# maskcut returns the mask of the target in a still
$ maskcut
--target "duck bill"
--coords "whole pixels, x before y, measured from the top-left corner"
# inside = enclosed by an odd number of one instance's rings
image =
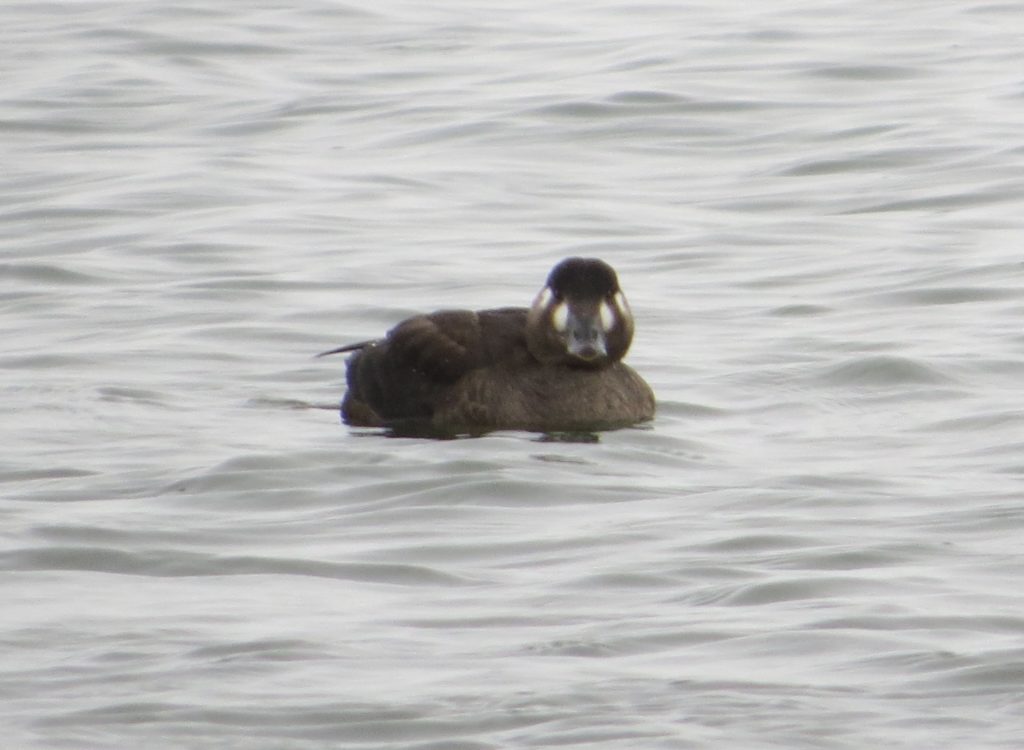
[[[578,310],[570,307],[568,317],[566,329],[566,341],[567,351],[574,357],[587,363],[595,363],[607,357],[607,343],[601,320],[597,310]]]

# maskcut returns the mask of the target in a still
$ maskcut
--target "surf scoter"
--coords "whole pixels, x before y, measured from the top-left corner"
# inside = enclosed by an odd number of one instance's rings
[[[345,423],[355,426],[387,427],[399,434],[481,434],[496,430],[521,430],[541,432],[586,432],[624,427],[654,418],[655,400],[651,388],[633,369],[621,362],[631,343],[635,324],[613,268],[601,260],[575,257],[563,260],[554,267],[530,308],[511,307],[478,311],[446,310],[412,317],[396,325],[381,339],[343,346],[317,356],[352,351],[347,363],[347,390],[340,409]]]

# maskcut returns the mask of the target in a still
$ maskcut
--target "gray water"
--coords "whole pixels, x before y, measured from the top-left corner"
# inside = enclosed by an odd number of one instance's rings
[[[5,748],[317,748],[487,750],[502,748],[1015,748],[1024,744],[1024,254],[1024,16],[1018,3],[789,0],[775,3],[477,2],[97,2],[11,2],[0,6],[0,312],[2,319],[0,458],[0,718]],[[638,322],[630,362],[656,388],[660,412],[651,426],[602,434],[598,443],[563,442],[512,432],[459,441],[392,439],[338,423],[344,361],[312,353],[378,335],[409,314],[441,308],[527,305],[558,258],[598,255],[616,266]]]

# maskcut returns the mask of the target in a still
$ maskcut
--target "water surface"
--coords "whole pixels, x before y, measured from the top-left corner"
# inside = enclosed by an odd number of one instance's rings
[[[887,10],[852,2],[646,4],[402,3],[126,4],[102,1],[13,3],[1,8],[0,306],[6,345],[0,357],[1,527],[0,718],[10,748],[197,747],[486,750],[509,747],[666,748],[1018,748],[1024,735],[1024,597],[1021,592],[1024,338],[1021,17],[1014,4],[908,2]],[[454,442],[388,438],[338,424],[343,362],[312,353],[374,336],[418,310],[527,304],[556,260],[571,254],[600,256],[617,267],[639,325],[629,361],[657,390],[660,414],[652,425],[571,443],[516,432]]]

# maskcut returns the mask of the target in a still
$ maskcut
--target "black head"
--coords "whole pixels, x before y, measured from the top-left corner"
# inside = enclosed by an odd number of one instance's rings
[[[531,352],[539,361],[599,368],[621,359],[629,348],[633,333],[633,321],[627,302],[619,287],[615,271],[600,259],[574,258],[563,259],[550,273],[545,286],[538,295],[528,315],[527,340]]]
[[[617,276],[613,268],[602,260],[573,257],[563,260],[552,269],[547,280],[547,287],[559,298],[591,299],[610,298],[620,291]]]

